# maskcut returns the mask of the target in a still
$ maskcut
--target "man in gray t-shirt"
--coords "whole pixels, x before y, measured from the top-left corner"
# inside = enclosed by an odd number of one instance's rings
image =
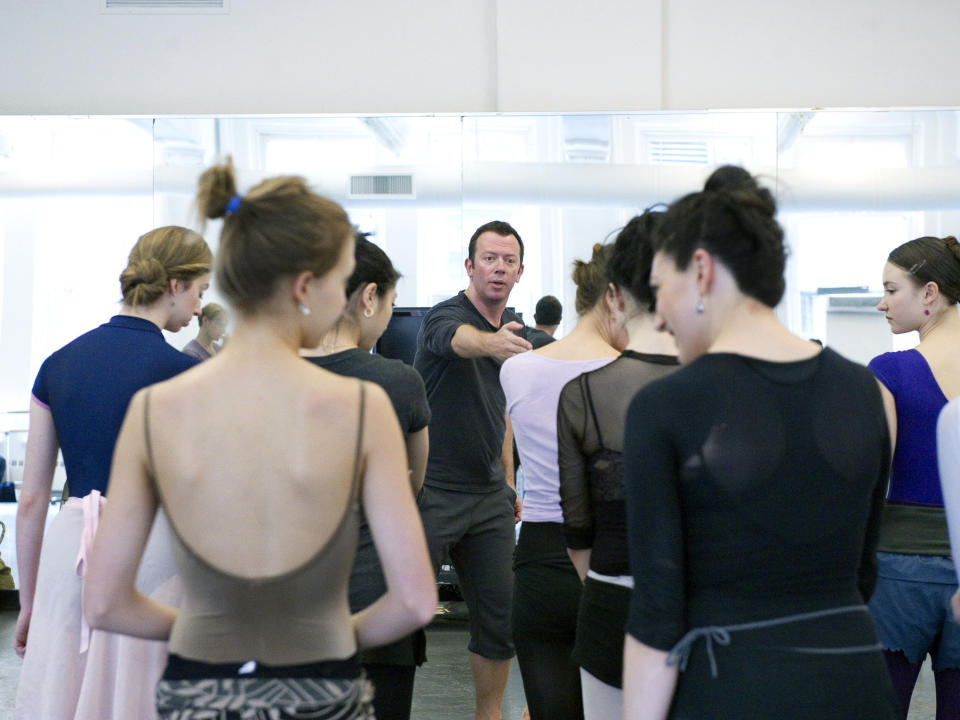
[[[466,290],[434,307],[423,317],[414,365],[423,378],[431,408],[430,449],[420,508],[431,556],[437,571],[447,551],[454,565],[470,612],[469,658],[476,690],[476,719],[499,718],[513,650],[510,622],[512,583],[511,557],[514,544],[514,523],[520,519],[521,503],[514,490],[512,439],[499,380],[499,367],[506,358],[531,349],[530,343],[515,332],[524,329],[518,317],[506,311],[508,297],[523,271],[523,244],[517,232],[506,222],[494,221],[477,228],[471,239],[465,266],[470,282]]]

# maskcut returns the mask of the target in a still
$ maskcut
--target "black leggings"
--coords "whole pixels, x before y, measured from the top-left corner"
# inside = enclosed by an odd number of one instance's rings
[[[561,523],[526,523],[522,525],[514,556],[513,637],[531,720],[584,720],[579,668],[572,658],[576,630],[577,614],[582,585],[567,554]]]
[[[893,651],[885,650],[884,655],[900,708],[901,717],[906,720],[912,695],[923,662],[911,663],[902,651]],[[948,669],[934,672],[936,696],[936,720],[956,720],[960,715],[960,669]]]
[[[385,664],[364,664],[363,667],[374,688],[373,706],[377,720],[410,720],[416,666],[408,666]]]

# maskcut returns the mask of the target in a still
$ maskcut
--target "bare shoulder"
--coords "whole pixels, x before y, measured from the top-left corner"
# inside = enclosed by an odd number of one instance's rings
[[[367,381],[362,381],[365,402],[370,410],[379,415],[385,412],[393,413],[393,405],[385,390],[379,385],[373,382]]]

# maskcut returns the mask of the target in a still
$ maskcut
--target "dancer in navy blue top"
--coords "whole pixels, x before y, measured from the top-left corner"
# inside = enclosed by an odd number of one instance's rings
[[[160,328],[178,332],[199,312],[202,293],[208,286],[212,255],[201,235],[181,227],[163,227],[143,235],[131,251],[127,267],[120,276],[123,305],[121,313],[52,354],[42,365],[33,388],[25,467],[17,520],[17,539],[21,608],[15,635],[15,650],[24,658],[16,704],[16,717],[33,718],[113,717],[113,703],[125,704],[117,713],[148,718],[139,709],[153,710],[152,688],[161,671],[165,647],[158,645],[143,649],[136,662],[123,662],[118,655],[118,645],[103,633],[92,639],[82,627],[80,602],[82,562],[77,551],[92,542],[102,495],[106,494],[114,445],[131,398],[140,388],[170,378],[198,362],[166,344]],[[62,449],[70,499],[44,534],[44,527],[58,449]],[[135,683],[120,679],[126,673],[139,678],[154,671],[157,677]],[[154,570],[173,564],[156,561]],[[141,579],[148,587],[152,582],[145,572]]]
[[[154,322],[140,317],[117,315],[101,326],[79,337],[53,354],[42,364],[33,387],[32,400],[51,413],[69,481],[68,491],[71,496],[82,498],[93,489],[105,494],[114,444],[128,404],[134,393],[146,384],[168,378],[195,365],[197,360],[177,350],[166,342],[160,329]]]
[[[884,295],[876,308],[885,314],[894,334],[918,331],[921,343],[913,350],[885,353],[873,359],[869,366],[884,387],[888,402],[896,404],[896,443],[878,547],[878,586],[869,604],[900,705],[901,717],[906,718],[913,689],[924,658],[930,653],[935,678],[938,720],[960,717],[960,628],[954,622],[947,603],[958,586],[951,553],[937,461],[936,431],[938,415],[950,399],[960,397],[960,316],[956,310],[960,293],[960,245],[955,238],[922,237],[900,245],[889,254],[883,273]]]

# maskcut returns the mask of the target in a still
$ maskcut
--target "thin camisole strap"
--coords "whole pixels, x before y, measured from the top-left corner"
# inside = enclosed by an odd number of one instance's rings
[[[148,388],[145,392],[144,399],[144,434],[148,465],[149,474],[156,490],[157,488],[157,479],[154,460],[150,430],[149,405],[152,388]]]
[[[357,502],[359,489],[359,473],[362,448],[363,429],[365,418],[365,390],[364,383],[361,379],[359,382],[360,387],[359,412],[355,458],[351,491],[351,496],[353,502]]]
[[[581,380],[583,391],[587,401],[590,413],[592,417],[597,434],[601,450],[606,450],[594,405],[591,392],[589,386],[589,382],[587,374],[581,375]]]

